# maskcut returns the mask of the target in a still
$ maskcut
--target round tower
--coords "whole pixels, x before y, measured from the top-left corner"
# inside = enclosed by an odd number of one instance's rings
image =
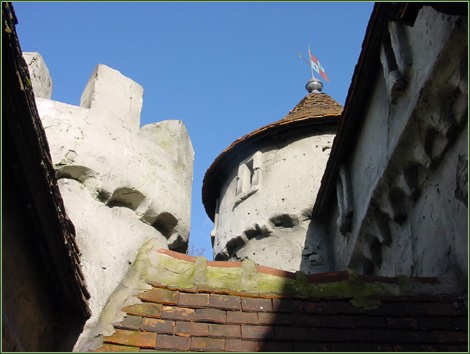
[[[308,94],[282,119],[253,131],[234,142],[216,158],[205,174],[202,190],[202,197],[206,212],[215,224],[211,234],[215,260],[237,260],[250,259],[258,264],[296,272],[300,268],[310,222],[310,217],[342,111],[343,107],[322,91],[323,84],[315,78],[306,83]],[[327,270],[326,257],[319,254],[314,263],[312,269]]]

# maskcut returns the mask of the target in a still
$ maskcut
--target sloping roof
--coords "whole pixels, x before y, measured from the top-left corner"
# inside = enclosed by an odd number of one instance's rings
[[[285,117],[276,123],[303,119],[318,118],[332,116],[339,117],[343,111],[343,107],[328,95],[324,93],[311,93],[304,97]]]
[[[41,257],[44,268],[36,271],[43,271],[49,275],[57,302],[69,308],[79,309],[84,318],[91,316],[87,301],[89,296],[80,264],[78,245],[75,240],[75,228],[66,214],[62,198],[58,187],[46,137],[37,109],[28,69],[23,57],[16,31],[17,20],[11,3],[2,2],[2,35],[3,61],[2,69],[4,89],[3,94],[3,122],[4,132],[3,153],[7,161],[6,168],[15,174],[15,185],[3,186],[19,192],[16,196],[25,206],[28,211],[27,215],[23,215],[24,222],[33,226],[35,233],[30,235],[31,245]],[[4,237],[16,237],[5,232]],[[15,161],[11,166],[9,160]]]
[[[215,204],[220,190],[221,182],[225,175],[227,168],[238,162],[242,151],[244,156],[260,145],[262,139],[268,139],[281,131],[303,127],[309,129],[314,133],[315,127],[324,126],[336,126],[339,122],[343,107],[328,95],[321,92],[315,92],[307,95],[283,118],[270,124],[264,126],[236,140],[217,157],[206,172],[204,177],[202,191],[202,199],[207,214],[213,220],[215,212]],[[305,128],[301,131],[305,134]]]
[[[201,257],[191,257],[166,250],[158,250],[154,275],[145,278],[151,288],[136,295],[140,301],[121,308],[125,313],[124,319],[114,324],[114,333],[103,338],[103,343],[96,351],[230,351],[246,352],[257,351],[467,351],[467,313],[465,305],[456,297],[431,295],[441,286],[437,278],[424,278],[360,276],[347,271],[309,275],[293,273],[255,265],[252,261],[236,262],[210,262]]]

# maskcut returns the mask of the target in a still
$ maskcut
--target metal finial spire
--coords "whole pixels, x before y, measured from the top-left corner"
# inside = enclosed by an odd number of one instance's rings
[[[319,93],[321,92],[323,87],[323,83],[314,77],[315,78],[311,78],[307,83],[305,87],[308,92],[311,93]]]

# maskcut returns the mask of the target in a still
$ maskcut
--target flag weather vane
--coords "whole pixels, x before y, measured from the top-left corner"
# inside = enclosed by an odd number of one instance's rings
[[[322,66],[317,58],[311,54],[310,48],[310,44],[309,43],[308,49],[309,61],[308,61],[304,58],[300,52],[298,53],[299,57],[305,61],[310,67],[312,78],[315,79],[314,71],[318,73],[321,77],[329,83],[329,79],[326,74],[324,67]]]

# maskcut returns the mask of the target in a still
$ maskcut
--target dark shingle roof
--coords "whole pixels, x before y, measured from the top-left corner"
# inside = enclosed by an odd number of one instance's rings
[[[176,285],[177,281],[161,283],[150,281],[152,288],[136,295],[143,303],[123,307],[126,316],[123,321],[114,324],[115,332],[104,338],[102,346],[95,351],[139,351],[146,350],[169,351],[239,351],[243,352],[260,351],[467,351],[467,311],[465,306],[457,297],[396,294],[386,294],[388,290],[401,288],[403,279],[371,276],[359,276],[346,272],[325,273],[307,276],[301,281],[298,273],[291,273],[258,265],[251,278],[259,282],[256,292],[236,289],[236,284],[230,288],[222,286],[216,287],[209,277],[216,277],[223,273],[229,274],[233,281],[244,281],[242,275],[236,276],[239,270],[241,275],[248,268],[240,262],[206,262],[207,281],[185,287]],[[177,254],[171,251],[159,250],[160,255],[166,257],[165,264],[166,269],[182,269],[179,261],[201,270],[201,263],[196,264],[195,258]],[[279,292],[269,288],[269,284],[262,285],[264,277],[275,284],[276,280],[283,279],[297,285]],[[432,286],[440,283],[436,278],[408,278],[409,284]],[[354,301],[348,286],[354,283],[356,288],[360,283],[368,291]],[[310,286],[314,289],[323,289],[324,295],[317,293],[314,297],[303,291]],[[172,266],[170,260],[179,263]],[[372,295],[374,288],[377,295]]]
[[[24,223],[31,225],[35,233],[30,235],[31,241],[30,247],[34,247],[35,242],[42,244],[36,251],[40,256],[44,269],[35,269],[34,271],[47,273],[53,285],[54,294],[58,303],[62,303],[72,309],[78,309],[85,319],[91,315],[88,305],[89,294],[81,268],[78,246],[75,239],[75,229],[67,215],[57,182],[44,129],[38,113],[27,65],[23,58],[16,30],[17,20],[11,2],[2,2],[3,56],[2,72],[5,90],[3,94],[4,110],[3,128],[5,129],[4,155],[14,160],[14,164],[5,167],[15,173],[15,183],[6,187],[17,193],[16,198],[28,209],[28,215],[22,215]],[[7,232],[4,237],[10,237],[16,241],[18,237]]]

